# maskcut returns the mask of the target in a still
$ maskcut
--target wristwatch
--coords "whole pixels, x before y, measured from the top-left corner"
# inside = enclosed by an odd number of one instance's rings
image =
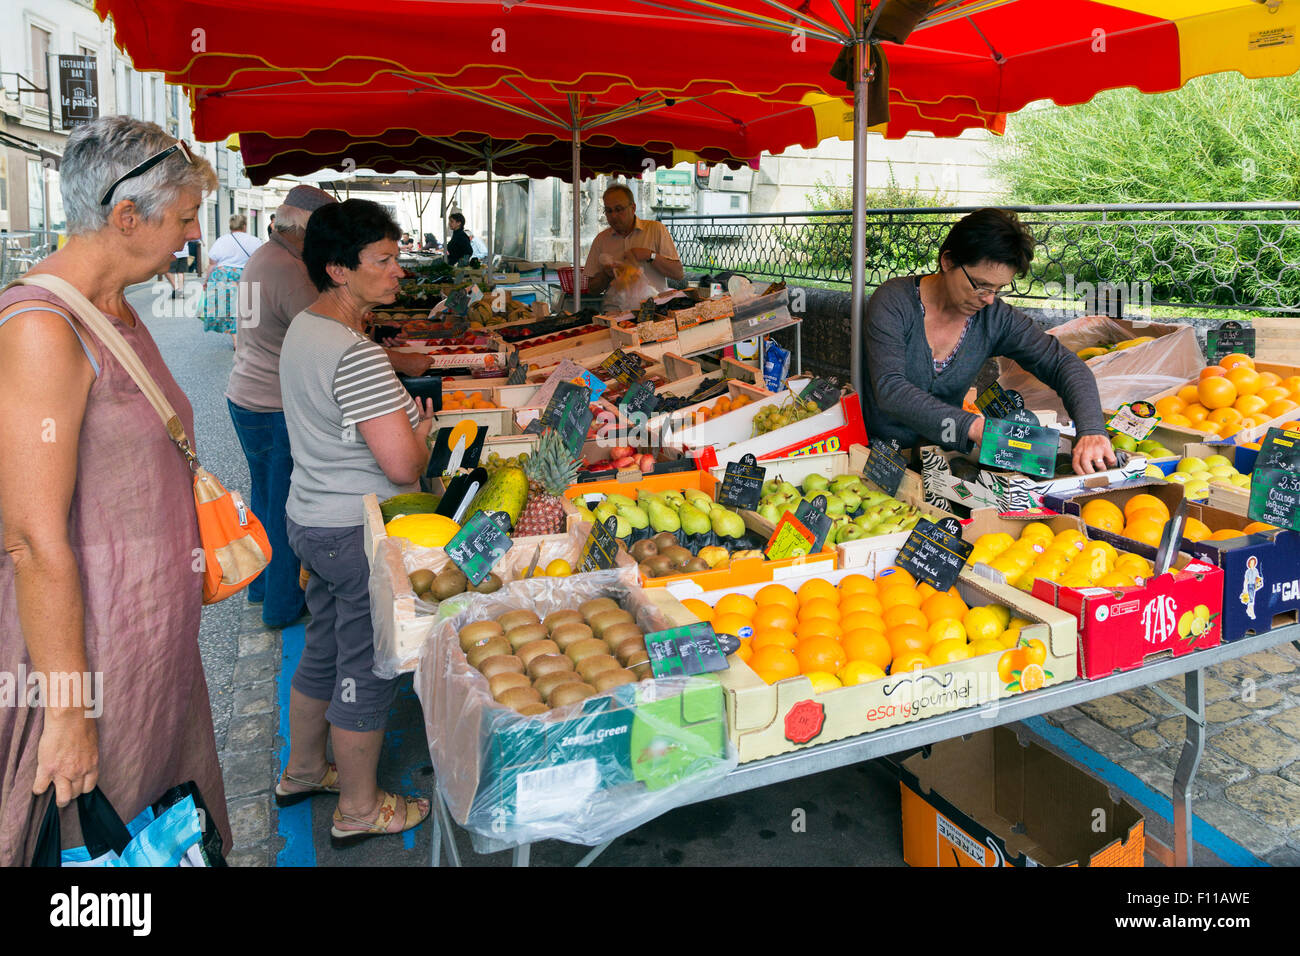
[[[654,264],[656,256],[654,252],[652,252],[648,260],[646,260],[648,264]]]

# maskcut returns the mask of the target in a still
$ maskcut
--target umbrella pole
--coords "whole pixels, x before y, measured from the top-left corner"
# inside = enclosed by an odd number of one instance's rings
[[[580,149],[579,130],[575,127],[572,131],[572,180],[573,184],[572,199],[573,227],[573,262],[574,274],[573,281],[574,308],[575,312],[581,309],[581,292],[582,273],[580,232],[581,228],[580,159]]]
[[[488,153],[486,165],[487,211],[488,219],[486,228],[487,234],[487,262],[484,267],[490,272],[493,267],[493,224],[494,214],[492,194],[492,153]]]
[[[850,363],[852,384],[860,399],[864,392],[862,377],[863,342],[862,325],[865,309],[865,192],[867,177],[868,81],[869,51],[867,41],[862,31],[863,5],[858,5],[857,38],[855,44],[854,136],[853,161],[853,225],[851,308],[851,344]]]

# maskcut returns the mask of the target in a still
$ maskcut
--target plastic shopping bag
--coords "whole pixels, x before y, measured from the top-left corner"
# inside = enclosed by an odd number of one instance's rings
[[[603,303],[606,311],[635,311],[642,302],[657,295],[657,290],[646,278],[639,264],[634,259],[624,258],[616,267],[615,276],[605,295]]]

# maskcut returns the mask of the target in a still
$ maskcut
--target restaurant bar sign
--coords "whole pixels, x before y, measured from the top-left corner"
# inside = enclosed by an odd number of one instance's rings
[[[99,116],[97,61],[95,56],[69,56],[59,55],[58,60],[59,86],[62,125],[66,129],[72,129],[89,123]]]

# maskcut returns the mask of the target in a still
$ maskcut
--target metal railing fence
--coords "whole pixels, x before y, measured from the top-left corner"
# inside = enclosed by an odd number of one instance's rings
[[[1014,284],[1011,297],[1056,301],[1073,311],[1080,300],[1103,312],[1108,300],[1137,307],[1172,306],[1200,309],[1300,313],[1300,203],[1171,203],[1167,204],[1009,206],[1032,231],[1038,244],[1030,272]],[[663,218],[686,267],[699,272],[736,271],[755,278],[847,286],[851,283],[852,210],[776,213],[668,216]],[[942,240],[956,220],[980,207],[927,207],[899,209],[869,209],[866,214],[866,285],[871,289],[893,276],[933,272]]]

